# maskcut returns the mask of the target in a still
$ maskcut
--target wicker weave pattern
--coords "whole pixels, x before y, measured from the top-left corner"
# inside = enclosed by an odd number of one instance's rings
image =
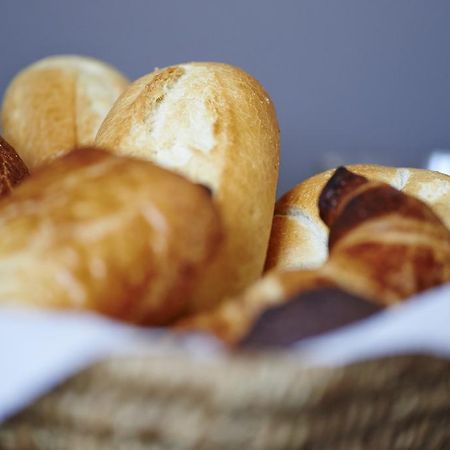
[[[115,359],[98,364],[76,376],[11,420],[0,428],[0,449],[86,450],[195,449],[346,449],[444,449],[450,441],[450,361],[423,356],[388,358],[335,369],[312,369],[303,367],[281,355],[239,356],[211,361],[197,361],[182,355],[173,354],[159,357],[138,357]]]

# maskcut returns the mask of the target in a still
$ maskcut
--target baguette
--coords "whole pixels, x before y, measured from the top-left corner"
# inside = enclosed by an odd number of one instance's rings
[[[134,323],[158,325],[166,323],[183,312],[188,305],[192,289],[219,247],[221,236],[221,228],[218,214],[207,190],[151,163],[113,155],[108,152],[92,148],[75,150],[39,169],[0,203],[0,234],[8,238],[0,240],[0,303],[50,308],[63,308],[91,310]]]
[[[318,200],[320,192],[335,170],[328,170],[312,177],[299,184],[280,198],[276,204],[265,270],[276,268],[281,270],[302,268],[309,269],[319,267],[326,261],[328,253],[327,243],[328,237],[328,228],[319,216]],[[397,168],[372,165],[350,165],[346,167],[353,172],[373,180],[384,182],[405,193],[414,196],[428,204],[446,225],[450,228],[450,177],[441,173],[423,169],[415,169]]]
[[[96,144],[118,153],[153,161],[157,164],[175,171],[209,187],[219,208],[225,229],[225,245],[194,294],[193,312],[211,308],[226,296],[236,294],[261,275],[267,250],[275,198],[279,160],[279,130],[274,108],[268,95],[257,81],[245,72],[230,65],[215,63],[191,63],[169,67],[149,74],[132,83],[114,105],[98,132]]]
[[[37,61],[21,71],[11,82],[6,91],[3,102],[1,114],[2,129],[5,137],[16,150],[31,171],[42,164],[78,146],[84,146],[93,144],[98,128],[115,100],[128,84],[127,79],[114,68],[98,60],[86,57],[65,55],[50,57]]]

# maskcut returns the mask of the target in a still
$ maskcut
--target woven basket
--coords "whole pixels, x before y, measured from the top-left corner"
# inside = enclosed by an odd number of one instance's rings
[[[329,449],[336,450],[377,449],[450,449],[450,361],[427,356],[407,356],[386,358],[337,368],[307,368],[283,354],[255,355],[237,355],[206,360],[172,353],[167,355],[118,358],[99,363],[75,376],[0,427],[0,449],[5,450],[15,449],[76,450],[207,449]]]

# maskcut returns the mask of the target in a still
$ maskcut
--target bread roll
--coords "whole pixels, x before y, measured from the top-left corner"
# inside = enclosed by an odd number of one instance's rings
[[[374,304],[379,307],[385,307],[399,302],[421,291],[450,281],[450,231],[433,211],[423,202],[384,183],[368,180],[341,167],[334,174],[319,195],[320,215],[330,228],[329,249],[329,258],[321,267],[311,270],[273,270],[241,295],[222,304],[212,312],[197,315],[180,323],[180,327],[210,331],[229,343],[236,343],[244,337],[256,319],[268,308],[288,301],[310,291],[322,292],[338,290]],[[311,321],[320,319],[312,316]]]
[[[152,161],[161,166],[169,168],[209,187],[220,209],[225,231],[225,243],[223,250],[194,294],[193,312],[215,306],[224,296],[236,293],[260,276],[265,260],[274,206],[279,160],[279,130],[273,105],[268,95],[256,80],[238,68],[229,65],[216,63],[189,63],[158,70],[135,81],[116,102],[98,132],[96,144],[120,153]]]
[[[111,66],[92,58],[66,55],[45,58],[25,68],[13,79],[5,93],[1,114],[1,119],[4,135],[32,171],[41,164],[58,156],[77,146],[93,144],[98,128],[114,102],[128,84],[127,79]]]
[[[319,216],[318,201],[320,192],[334,171],[328,170],[305,180],[283,196],[276,204],[270,241],[266,264],[266,270],[274,268],[280,269],[311,268],[319,267],[327,258],[327,251],[328,229]],[[450,177],[441,173],[422,169],[393,168],[375,165],[348,165],[348,169],[355,173],[369,178],[387,183],[397,189],[420,199],[430,206],[446,225],[450,228]]]
[[[220,244],[221,230],[218,214],[209,194],[205,189],[150,163],[113,155],[97,149],[89,148],[75,151],[39,169],[0,203],[0,234],[8,238],[0,240],[0,303],[17,304],[53,308],[69,308],[93,310],[127,321],[146,324],[165,324],[184,310],[189,302],[191,289],[208,264]]]
[[[0,136],[0,197],[8,194],[12,191],[13,187],[22,181],[29,173],[27,168],[21,159],[12,147]]]

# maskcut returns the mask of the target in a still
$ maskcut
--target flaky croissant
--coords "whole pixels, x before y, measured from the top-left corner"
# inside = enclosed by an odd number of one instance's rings
[[[329,257],[321,271],[347,290],[381,304],[388,305],[399,301],[423,290],[440,284],[450,280],[450,232],[429,206],[417,199],[403,193],[386,184],[368,180],[364,177],[353,174],[344,168],[339,168],[326,185],[319,198],[319,208],[321,217],[330,229],[329,240]]]
[[[210,313],[193,317],[180,324],[181,328],[198,329],[213,332],[224,340],[231,343],[239,341],[246,333],[256,318],[268,307],[285,302],[303,292],[323,288],[336,288],[383,306],[391,305],[419,292],[450,280],[450,232],[432,210],[420,200],[401,192],[382,182],[370,181],[343,168],[338,168],[322,191],[319,200],[320,215],[330,229],[329,240],[329,258],[323,266],[314,270],[272,271],[237,298],[229,300]]]

